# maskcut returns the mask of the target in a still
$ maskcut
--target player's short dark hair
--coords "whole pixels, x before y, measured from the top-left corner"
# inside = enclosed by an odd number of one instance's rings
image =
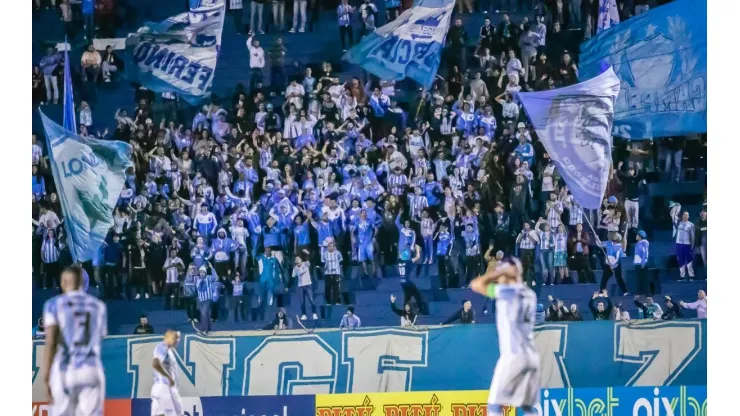
[[[141,318],[139,319],[144,318],[148,319],[148,316],[145,314],[143,314],[139,317]]]
[[[347,311],[348,311],[354,314],[355,310],[353,306],[349,306],[347,307]]]
[[[68,266],[63,269],[62,274],[67,273],[73,274],[74,280],[74,284],[75,288],[79,288],[81,286],[82,282],[83,270],[81,266],[76,264]]]

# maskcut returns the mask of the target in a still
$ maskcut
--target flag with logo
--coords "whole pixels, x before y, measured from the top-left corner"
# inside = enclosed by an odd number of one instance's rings
[[[129,79],[157,92],[174,92],[191,104],[195,105],[210,96],[221,42],[225,9],[224,0],[191,0],[189,11],[171,17],[159,23],[147,23],[135,33],[129,35],[126,41],[126,66]]]
[[[75,262],[83,262],[93,258],[113,224],[113,210],[124,185],[126,169],[132,166],[131,160],[132,148],[126,143],[118,141],[102,140],[79,136],[57,124],[40,111],[45,132],[53,176],[62,207],[65,225],[68,235],[68,244]]]
[[[601,63],[605,60],[610,65],[621,82],[621,89],[615,106],[614,135],[632,140],[702,133],[707,132],[707,5],[706,0],[675,0],[632,18],[598,34],[582,44],[579,62],[579,78],[590,79],[601,72]]]
[[[409,77],[427,88],[431,87],[440,64],[442,52],[449,27],[455,0],[420,0],[416,5],[403,13],[395,20],[379,28],[367,36],[344,55],[343,59],[358,65],[383,80],[400,80]]]
[[[615,101],[620,89],[619,81],[611,67],[598,76],[582,83],[558,89],[536,92],[518,94],[526,113],[535,129],[540,140],[564,179],[570,191],[576,200],[583,208],[596,209],[600,207],[607,183],[611,164],[612,128]]]
[[[610,28],[620,23],[619,13],[616,0],[599,0],[599,4],[597,26],[597,33]]]

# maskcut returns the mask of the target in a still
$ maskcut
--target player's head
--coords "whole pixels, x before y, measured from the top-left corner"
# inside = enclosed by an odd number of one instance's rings
[[[472,308],[472,304],[470,300],[465,300],[462,302],[464,311],[468,311]]]
[[[175,347],[178,343],[180,339],[180,332],[173,329],[169,329],[165,332],[164,339],[165,344],[172,348],[173,347]]]
[[[514,272],[509,274],[505,274],[500,277],[499,283],[515,283],[522,282],[523,269],[520,261],[516,258],[506,256],[501,261],[501,267],[511,267]]]
[[[61,285],[63,292],[78,290],[81,288],[82,282],[82,268],[78,265],[72,265],[63,269],[61,276]]]

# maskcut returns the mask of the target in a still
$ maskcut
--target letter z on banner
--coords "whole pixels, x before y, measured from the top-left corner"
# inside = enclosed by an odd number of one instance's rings
[[[520,100],[541,141],[564,179],[574,197],[584,208],[596,209],[600,206],[606,188],[611,161],[612,129],[615,101],[619,91],[619,80],[611,68],[598,76],[578,84],[558,89],[531,93],[519,93]]]

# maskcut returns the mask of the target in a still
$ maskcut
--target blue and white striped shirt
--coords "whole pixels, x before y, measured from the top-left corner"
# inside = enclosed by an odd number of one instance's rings
[[[519,244],[519,248],[522,249],[535,249],[536,245],[536,241],[530,236],[530,232],[528,232],[522,231],[522,238]]]
[[[421,217],[422,210],[430,206],[429,205],[427,197],[423,195],[409,195],[408,200],[409,200],[410,210],[411,217],[415,220],[419,220]]]
[[[573,202],[570,207],[569,221],[569,225],[574,226],[579,223],[583,223],[583,217],[584,213],[583,209],[580,205],[575,202]]]
[[[336,248],[333,252],[328,250],[322,253],[322,261],[324,264],[324,273],[327,275],[341,275],[341,263],[343,259],[341,254]]]
[[[405,188],[408,182],[408,178],[402,174],[397,175],[392,173],[388,176],[387,181],[387,185],[390,189],[392,194],[398,196],[402,195]]]
[[[540,241],[539,246],[541,250],[551,250],[554,244],[552,232],[548,231],[540,231],[539,234]]]
[[[354,11],[352,6],[348,4],[341,4],[337,7],[338,25],[344,27],[351,26],[351,18]]]
[[[174,382],[174,387],[177,387],[176,363],[176,359],[172,349],[163,342],[162,342],[156,346],[153,353],[153,358],[158,359],[160,362],[162,367],[170,376]],[[170,384],[168,379],[156,370],[153,370],[153,384],[163,384],[168,385]]]
[[[60,335],[58,339],[59,347],[54,358],[54,364],[52,368],[56,368],[60,371],[66,371],[69,365],[76,369],[85,366],[99,367],[102,371],[101,352],[102,339],[107,335],[107,310],[104,303],[92,296],[86,294],[81,291],[72,291],[56,296],[45,303],[43,318],[47,329],[53,326],[58,327]]]
[[[42,244],[41,253],[41,258],[43,262],[48,264],[53,263],[58,261],[60,256],[60,251],[58,245],[58,241],[56,237],[45,237]]]
[[[197,289],[198,301],[204,302],[205,301],[213,300],[214,282],[215,279],[211,276],[200,277],[199,275],[196,283]]]
[[[566,252],[567,250],[567,234],[565,233],[557,233],[554,237],[553,244],[554,248],[554,252]]]

